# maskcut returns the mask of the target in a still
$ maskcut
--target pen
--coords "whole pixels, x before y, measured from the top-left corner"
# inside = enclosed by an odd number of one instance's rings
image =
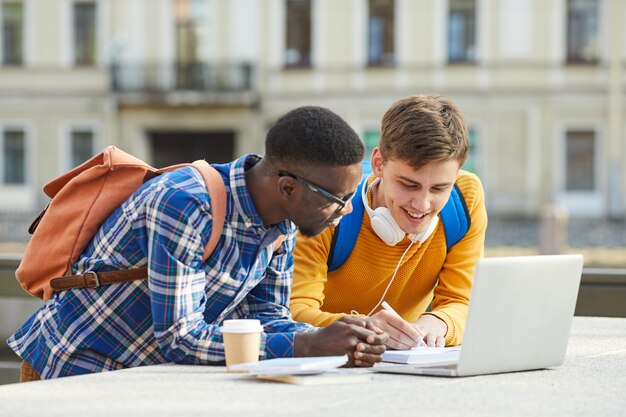
[[[385,301],[383,301],[382,304],[383,309],[387,310],[388,311],[393,314],[399,318],[403,320],[401,316]],[[424,342],[423,338],[418,345],[420,347],[425,347],[428,345]]]

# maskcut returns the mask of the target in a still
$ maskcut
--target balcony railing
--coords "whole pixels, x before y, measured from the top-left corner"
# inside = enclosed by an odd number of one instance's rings
[[[254,90],[254,67],[248,63],[173,63],[167,64],[147,63],[137,64],[115,63],[111,67],[111,89],[116,92],[163,93],[178,91],[207,92],[250,92]]]

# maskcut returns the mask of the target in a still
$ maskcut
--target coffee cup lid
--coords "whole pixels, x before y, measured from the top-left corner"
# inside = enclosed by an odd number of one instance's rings
[[[244,333],[263,332],[263,327],[260,323],[260,320],[254,319],[234,319],[232,320],[225,320],[221,328],[221,332],[236,333]]]

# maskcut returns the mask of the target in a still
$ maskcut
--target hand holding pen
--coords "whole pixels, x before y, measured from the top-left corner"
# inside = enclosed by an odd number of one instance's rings
[[[387,348],[391,349],[402,350],[411,349],[417,346],[423,338],[422,333],[412,324],[406,321],[400,316],[386,303],[383,303],[388,307],[383,307],[383,309],[370,316],[370,318],[376,326],[382,329],[389,335],[389,339],[386,344]]]
[[[393,314],[398,318],[402,320],[405,320],[385,301],[383,301],[382,304],[383,309]],[[426,347],[427,345],[423,339],[423,336],[419,341],[418,346],[421,347]],[[409,323],[407,322],[407,324],[411,324]]]

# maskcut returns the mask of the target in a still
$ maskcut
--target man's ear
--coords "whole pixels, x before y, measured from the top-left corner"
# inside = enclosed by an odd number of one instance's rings
[[[372,153],[370,161],[372,170],[376,177],[381,178],[382,178],[383,168],[383,158],[379,147],[375,147]]]
[[[295,187],[295,180],[292,178],[288,176],[282,176],[284,177],[279,177],[278,182],[279,191],[281,195],[281,196],[290,197],[294,191]]]

